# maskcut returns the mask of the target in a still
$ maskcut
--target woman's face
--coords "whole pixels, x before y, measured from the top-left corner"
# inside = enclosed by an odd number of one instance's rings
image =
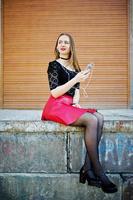
[[[69,55],[70,51],[70,40],[68,36],[67,35],[64,35],[60,36],[60,38],[58,40],[57,48],[60,54],[60,56],[63,55]]]

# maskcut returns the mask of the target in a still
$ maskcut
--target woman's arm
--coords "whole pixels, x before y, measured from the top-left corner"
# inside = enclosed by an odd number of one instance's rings
[[[59,85],[59,72],[57,66],[55,66],[50,63],[49,64],[48,70],[47,73],[48,71],[48,76],[50,88],[52,96],[56,98],[63,95],[64,94],[72,88],[76,83],[84,81],[89,77],[89,73],[86,72],[88,72],[87,70],[83,71],[77,73],[77,75],[66,83],[62,85]]]
[[[71,79],[71,80],[64,84],[60,86],[57,86],[55,89],[51,90],[51,92],[52,96],[56,98],[64,94],[72,87],[73,87],[73,84],[74,86],[77,82],[76,75],[75,77]]]
[[[51,90],[51,92],[52,96],[56,98],[64,94],[72,87],[77,83],[80,82],[84,82],[90,75],[90,71],[89,73],[86,69],[85,71],[82,71],[77,74],[77,75],[66,83],[60,86],[58,86],[54,89]]]

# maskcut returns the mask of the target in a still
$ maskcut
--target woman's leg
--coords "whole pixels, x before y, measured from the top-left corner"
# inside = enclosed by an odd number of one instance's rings
[[[97,112],[93,114],[96,116],[96,117],[98,121],[97,134],[98,146],[101,139],[103,127],[104,122],[104,118],[103,115]],[[88,152],[86,150],[86,153],[84,165],[84,169],[85,171],[90,170],[92,170],[92,164],[90,160]]]
[[[112,193],[117,192],[117,188],[116,185],[111,182],[108,178],[103,171],[102,167],[99,160],[98,149],[98,137],[97,133],[98,127],[98,121],[96,116],[89,113],[85,113],[75,122],[71,125],[85,126],[85,132],[84,136],[86,148],[90,159],[96,176],[98,177],[101,182],[100,185],[103,191],[108,193]]]
[[[94,170],[96,174],[99,174],[102,169],[101,165],[99,161],[98,148],[98,137],[97,133],[98,127],[98,121],[96,116],[90,113],[85,113],[75,122],[71,125],[84,126],[85,126],[85,131],[84,138],[86,147],[89,157],[90,158],[93,165]]]
[[[98,135],[97,133],[98,139],[98,145],[101,139],[103,128],[104,122],[104,118],[102,114],[98,112],[95,112],[94,114],[96,117],[98,121],[98,130],[97,128]]]

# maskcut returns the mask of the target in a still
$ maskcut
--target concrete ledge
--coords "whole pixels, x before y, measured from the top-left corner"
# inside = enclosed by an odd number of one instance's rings
[[[37,133],[46,131],[49,132],[68,132],[73,131],[77,132],[82,131],[85,129],[81,127],[67,126],[57,123],[50,121],[24,121],[20,120],[22,121],[0,121],[0,132],[8,132],[17,133],[22,132],[33,133],[31,132]],[[133,133],[133,121],[129,120],[115,120],[110,121],[105,120],[104,127],[104,132],[109,133],[115,133],[119,132],[124,133]]]
[[[22,121],[37,121],[41,119],[41,116],[42,110],[24,110],[6,109],[0,109],[0,121]],[[111,109],[109,110],[97,110],[100,112],[104,115],[106,121],[107,120],[133,120],[133,110],[131,109]]]
[[[65,126],[61,124],[53,122],[47,121],[41,121],[41,112],[43,111],[35,110],[6,110],[2,109],[4,110],[0,110],[0,132],[12,132],[16,133],[21,132],[44,132],[44,130],[48,132],[63,132],[78,131],[78,132],[82,130],[83,131],[84,129],[80,127]],[[124,132],[133,133],[133,110],[124,109],[122,110],[100,110],[100,111],[104,116],[105,121],[104,128],[104,132],[110,132],[114,133],[119,132]]]
[[[29,172],[60,173],[75,172],[79,172],[79,170],[84,161],[85,153],[86,149],[84,143],[84,127],[79,127],[65,126],[55,122],[38,120],[34,121],[22,120],[7,120],[0,118],[0,154],[1,158],[0,165],[0,172]],[[113,120],[113,116],[111,113],[110,116],[111,120],[107,119],[105,114],[104,133],[99,147],[100,153],[100,157],[102,164],[104,168],[107,172],[120,173],[132,173],[133,171],[133,120],[131,116],[131,110],[129,114],[130,119],[121,120],[120,115],[118,120]],[[6,110],[6,115],[14,111],[8,111]],[[121,110],[121,117],[125,116],[123,111],[123,116]],[[32,114],[36,111],[30,111]],[[16,111],[18,115],[20,111]],[[106,111],[108,115],[110,113]],[[1,113],[5,111],[4,109]],[[26,118],[28,116],[25,114]]]

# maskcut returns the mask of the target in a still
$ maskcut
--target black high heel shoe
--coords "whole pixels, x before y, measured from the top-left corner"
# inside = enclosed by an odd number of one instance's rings
[[[109,178],[104,174],[106,173],[102,173],[98,176],[101,182],[101,189],[106,193],[114,193],[118,191],[117,186],[109,180]]]
[[[92,170],[89,170],[85,171],[83,167],[80,169],[80,173],[79,182],[85,184],[86,180],[88,183],[88,185],[93,186],[99,187],[100,189],[101,185],[101,182],[98,177],[95,176]]]

